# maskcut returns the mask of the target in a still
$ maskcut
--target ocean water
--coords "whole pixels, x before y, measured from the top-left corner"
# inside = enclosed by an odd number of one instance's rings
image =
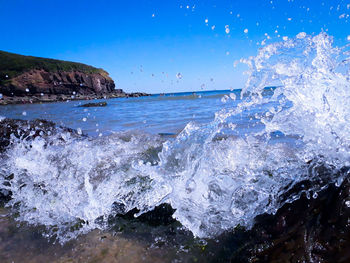
[[[350,130],[350,90],[349,46],[335,48],[331,37],[324,33],[314,36],[301,33],[295,38],[262,47],[256,56],[241,61],[249,66],[249,80],[244,88],[231,91],[219,91],[188,93],[127,99],[108,100],[108,106],[103,108],[79,108],[79,101],[38,105],[20,105],[0,107],[0,116],[26,119],[43,118],[81,131],[91,136],[77,138],[66,132],[61,133],[59,141],[56,134],[48,138],[39,137],[34,140],[16,139],[0,160],[1,169],[0,182],[5,183],[8,174],[14,174],[10,184],[5,184],[4,188],[12,193],[12,200],[6,205],[16,211],[18,221],[46,227],[48,237],[55,236],[62,243],[94,229],[106,229],[108,218],[116,213],[115,207],[122,207],[123,213],[136,208],[140,211],[135,217],[161,204],[168,203],[175,209],[174,218],[197,237],[210,238],[239,225],[249,228],[253,225],[255,216],[265,213],[274,213],[284,204],[299,198],[303,191],[311,198],[330,183],[340,184],[344,178],[339,176],[338,170],[350,164],[349,138]],[[291,192],[294,186],[303,181],[310,181],[311,188]],[[318,172],[321,166],[333,172],[325,174]],[[80,222],[79,230],[70,228]]]
[[[107,100],[108,105],[105,107],[100,107],[84,108],[79,106],[92,101],[70,101],[63,103],[31,104],[11,105],[0,108],[0,116],[4,116],[9,118],[30,120],[37,118],[49,120],[64,126],[83,130],[81,131],[92,136],[105,135],[109,135],[116,132],[125,131],[134,131],[136,130],[153,134],[165,133],[176,134],[180,132],[189,122],[194,121],[200,123],[207,123],[213,120],[216,112],[225,106],[222,100],[222,97],[231,93],[238,97],[241,90],[229,91],[231,90],[222,90],[218,91],[208,91],[190,92],[166,94],[156,94],[149,97],[131,98],[123,98]],[[92,102],[107,101],[105,100],[95,100]]]

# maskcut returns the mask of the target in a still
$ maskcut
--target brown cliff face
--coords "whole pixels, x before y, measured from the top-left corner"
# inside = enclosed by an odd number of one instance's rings
[[[1,93],[6,96],[22,96],[41,95],[45,94],[52,95],[73,95],[77,94],[84,95],[99,95],[112,93],[123,93],[123,90],[115,90],[115,86],[114,82],[110,77],[101,75],[102,74],[96,73],[88,74],[77,71],[67,72],[48,72],[44,70],[37,70],[35,69],[21,74],[13,78],[3,87],[1,87]]]

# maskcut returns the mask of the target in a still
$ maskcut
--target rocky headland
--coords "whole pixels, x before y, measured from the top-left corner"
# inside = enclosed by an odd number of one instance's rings
[[[73,100],[82,100],[101,99],[127,97],[135,97],[146,96],[149,94],[143,93],[125,93],[122,89],[116,88],[114,81],[109,76],[107,72],[101,69],[79,63],[50,59],[26,56],[0,51],[0,105],[24,103],[30,103],[51,102]]]

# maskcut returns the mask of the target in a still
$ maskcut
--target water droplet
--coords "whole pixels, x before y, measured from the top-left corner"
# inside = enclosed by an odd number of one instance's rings
[[[27,88],[24,90],[27,92],[29,92],[29,89]]]
[[[317,192],[314,192],[313,197],[315,200],[318,196]]]
[[[182,79],[182,74],[181,73],[177,73],[176,75],[177,79]]]
[[[350,207],[350,201],[349,200],[345,202],[345,204],[349,209]]]
[[[306,37],[306,33],[304,32],[300,32],[299,35],[298,33],[296,37],[299,39],[302,39]]]
[[[77,128],[77,133],[80,135],[82,135],[82,131],[81,128]]]
[[[84,121],[82,122],[86,122],[87,120],[88,119],[84,117],[82,120]]]
[[[3,97],[3,94],[0,93],[0,99],[4,98]]]
[[[347,38],[348,41],[350,41],[350,35],[348,35]]]
[[[208,23],[208,19],[206,17],[205,21],[206,25]]]
[[[24,116],[26,116],[27,115],[26,111],[23,111],[22,114]]]
[[[244,29],[244,33],[247,34],[248,33],[248,29],[246,29],[248,28]]]
[[[236,100],[236,95],[234,93],[230,93],[229,95],[232,100]]]
[[[229,98],[229,96],[225,95],[224,94],[224,98],[223,96],[221,100],[222,103],[226,103]]]
[[[186,189],[187,193],[189,193],[194,192],[192,191],[196,188],[196,184],[194,180],[193,179],[189,179],[186,183]]]

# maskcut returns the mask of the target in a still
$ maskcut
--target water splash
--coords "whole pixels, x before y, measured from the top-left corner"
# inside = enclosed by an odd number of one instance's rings
[[[168,172],[175,168],[172,175],[177,183],[170,200],[171,205],[176,208],[175,217],[198,236],[211,236],[240,224],[248,227],[252,225],[254,217],[263,213],[274,213],[284,203],[299,197],[299,192],[281,200],[281,195],[291,189],[299,182],[306,180],[314,181],[309,190],[316,192],[330,182],[340,183],[342,179],[334,176],[340,168],[349,165],[350,156],[348,135],[350,131],[349,119],[350,112],[347,106],[350,102],[349,45],[342,48],[333,47],[332,37],[324,33],[312,37],[300,32],[296,38],[273,44],[260,49],[258,55],[242,61],[250,67],[249,80],[241,95],[250,94],[236,108],[224,109],[216,115],[215,121],[206,127],[187,126],[174,142],[164,149],[161,155],[162,162]],[[215,137],[224,132],[231,123],[239,124],[242,119],[247,123],[253,119],[251,126],[256,125],[257,129],[250,129],[249,133],[243,132],[251,127],[245,126],[242,132],[237,133],[238,125],[233,128],[240,137],[215,142]],[[272,96],[263,95],[267,86],[276,85]],[[328,169],[328,175],[323,174],[324,169]],[[174,165],[173,159],[177,160],[178,166]]]
[[[350,102],[350,59],[349,46],[338,48],[333,46],[332,38],[323,32],[315,37],[300,33],[296,38],[269,45],[259,50],[258,55],[241,61],[249,66],[249,79],[237,106],[232,108],[227,107],[216,113],[214,121],[206,125],[191,123],[172,141],[144,134],[121,134],[93,139],[85,138],[73,138],[66,134],[63,141],[53,136],[45,139],[38,137],[33,140],[21,140],[14,143],[1,160],[1,171],[0,182],[7,190],[12,192],[12,199],[8,204],[18,211],[18,220],[48,226],[50,236],[56,235],[62,242],[94,228],[103,228],[108,216],[113,215],[115,204],[122,204],[124,213],[136,207],[143,213],[162,203],[169,203],[176,211],[173,216],[198,237],[212,237],[239,224],[248,227],[252,226],[257,215],[264,213],[275,213],[280,206],[299,197],[302,192],[315,193],[332,182],[340,183],[343,178],[338,176],[339,169],[349,165],[349,124],[350,112],[347,106]],[[12,174],[11,180],[5,178]],[[303,182],[309,182],[306,188]],[[270,89],[266,86],[276,86]]]

